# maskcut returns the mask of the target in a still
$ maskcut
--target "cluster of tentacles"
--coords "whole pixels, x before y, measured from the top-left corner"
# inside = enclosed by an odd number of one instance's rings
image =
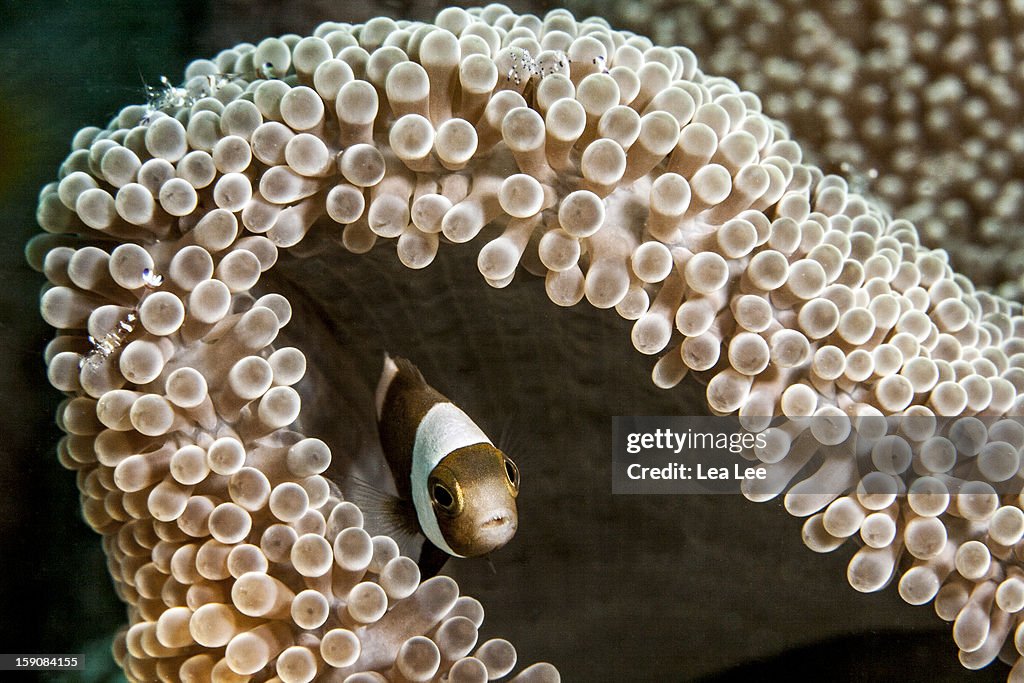
[[[405,267],[427,268],[442,243],[478,242],[477,265],[487,284],[501,288],[522,272],[542,277],[550,300],[567,307],[583,300],[633,321],[632,342],[642,354],[657,355],[652,380],[669,389],[690,374],[707,385],[707,405],[717,414],[737,414],[749,430],[768,430],[767,446],[749,454],[769,467],[769,482],[746,493],[757,500],[785,493],[788,510],[806,518],[804,540],[824,552],[854,537],[864,544],[850,563],[849,582],[859,590],[878,590],[899,574],[900,595],[951,620],[964,666],[981,667],[1000,655],[1021,667],[1024,580],[1018,556],[1024,525],[1020,504],[1021,390],[1024,386],[1024,322],[1018,306],[980,291],[950,268],[946,253],[922,248],[913,224],[892,219],[837,178],[802,163],[801,150],[749,91],[700,71],[693,54],[556,9],[542,18],[491,5],[481,10],[445,9],[432,24],[375,19],[363,25],[324,23],[309,38],[290,35],[237,46],[188,66],[182,86],[166,82],[145,105],[126,106],[106,128],[83,128],[56,181],[42,190],[37,217],[45,232],[28,246],[28,258],[52,283],[42,296],[42,316],[60,331],[46,351],[50,381],[69,396],[59,410],[61,462],[78,473],[86,520],[103,536],[113,578],[129,608],[130,626],[117,643],[117,656],[132,679],[241,680],[489,680],[511,672],[515,650],[503,639],[476,644],[483,611],[444,576],[424,582],[393,540],[364,532],[360,511],[323,478],[332,456],[324,442],[293,432],[306,360],[301,350],[273,345],[292,312],[284,296],[250,294],[284,248],[300,256],[341,246],[358,254],[390,241]],[[552,680],[558,673],[540,663],[513,680]],[[829,450],[843,445],[869,472]]]

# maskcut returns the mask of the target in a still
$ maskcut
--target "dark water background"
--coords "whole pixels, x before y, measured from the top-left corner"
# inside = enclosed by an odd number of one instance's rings
[[[792,680],[984,681],[1005,679],[1006,666],[971,674],[959,667],[948,628],[926,608],[904,606],[892,587],[874,595],[857,595],[844,580],[849,547],[822,558],[805,549],[799,539],[800,524],[775,504],[755,506],[742,500],[611,497],[608,473],[610,414],[662,414],[681,400],[642,384],[650,364],[628,349],[628,326],[577,310],[553,313],[536,285],[518,283],[502,296],[525,298],[528,306],[515,307],[477,281],[480,298],[465,306],[499,307],[503,327],[527,335],[538,323],[545,332],[524,347],[502,350],[511,359],[541,347],[552,354],[544,364],[545,396],[524,396],[536,386],[520,384],[517,396],[528,399],[515,420],[548,454],[523,474],[534,482],[517,541],[495,557],[496,575],[479,562],[448,567],[465,592],[481,598],[487,610],[485,636],[507,636],[518,646],[523,663],[545,658],[560,666],[567,681],[640,680],[757,680],[775,675]],[[395,16],[430,17],[432,4],[331,3],[79,2],[0,2],[0,395],[5,403],[0,413],[0,651],[30,653],[93,652],[89,675],[67,680],[115,680],[105,643],[126,617],[110,586],[98,537],[81,521],[74,476],[59,466],[53,449],[60,435],[52,420],[60,396],[47,383],[41,353],[51,334],[36,312],[42,277],[23,264],[23,245],[36,231],[34,212],[37,189],[54,178],[75,131],[85,125],[104,125],[122,105],[144,99],[143,82],[156,83],[163,74],[176,81],[190,58],[208,57],[236,42],[289,31],[305,34],[323,19],[358,20],[381,12]],[[609,356],[587,357],[586,345],[619,345],[632,364],[610,362]],[[456,388],[449,361],[434,359],[433,375],[445,389]],[[414,300],[421,288],[413,278],[390,289]],[[566,338],[587,329],[583,356]],[[377,330],[377,344],[391,344],[399,332]],[[469,385],[466,400],[489,393]],[[403,317],[423,316],[407,307]]]

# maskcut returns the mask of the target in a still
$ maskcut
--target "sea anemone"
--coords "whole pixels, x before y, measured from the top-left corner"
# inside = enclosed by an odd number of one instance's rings
[[[1024,208],[1024,133],[1020,113],[1024,74],[1020,72],[1022,8],[1019,3],[984,0],[977,2],[835,2],[824,4],[804,1],[644,3],[601,3],[573,0],[568,6],[579,13],[599,11],[622,27],[652,30],[658,43],[688,45],[708,71],[723,75],[763,97],[766,111],[786,123],[814,165],[846,175],[861,190],[890,207],[895,216],[914,221],[926,246],[946,249],[956,270],[970,274],[976,285],[994,288],[1009,298],[1020,299],[1022,259],[1019,216]]]
[[[946,253],[921,246],[916,229],[802,160],[802,151],[749,91],[699,70],[694,54],[555,9],[542,18],[493,5],[475,10],[445,9],[432,24],[378,18],[361,25],[327,22],[307,37],[269,38],[190,63],[181,86],[167,80],[145,104],[126,107],[105,127],[80,130],[59,179],[42,190],[37,217],[45,232],[27,246],[28,259],[52,284],[42,295],[42,316],[60,332],[46,351],[50,383],[68,395],[58,412],[61,463],[77,472],[86,520],[101,534],[118,591],[129,606],[129,625],[116,644],[118,659],[133,678],[206,676],[211,671],[299,680],[369,671],[410,679],[479,680],[507,675],[514,666],[513,649],[501,639],[474,648],[482,611],[445,576],[424,582],[393,539],[364,532],[361,512],[329,483],[335,469],[359,469],[364,450],[305,424],[301,391],[323,399],[322,364],[283,340],[294,311],[322,306],[308,264],[342,263],[337,246],[358,255],[392,242],[399,263],[418,271],[441,259],[439,246],[473,242],[478,273],[494,288],[507,288],[518,274],[540,276],[549,300],[566,308],[585,300],[632,322],[631,342],[640,353],[654,357],[653,384],[671,390],[691,374],[705,386],[707,406],[770,435],[767,447],[751,454],[772,470],[770,484],[746,493],[763,501],[785,492],[788,511],[807,518],[803,539],[813,550],[828,551],[857,536],[865,545],[850,561],[849,582],[860,591],[878,590],[901,569],[900,596],[951,619],[964,666],[982,667],[1001,654],[1019,662],[1019,652],[1003,646],[1024,603],[1016,546],[1024,533],[1017,488],[1001,497],[991,483],[1015,480],[1023,438],[1014,429],[1020,383],[1019,306],[980,291],[952,270]],[[803,468],[819,448],[847,441],[808,418],[876,426],[886,416],[921,418],[927,430],[884,419],[874,441],[902,435],[874,459],[879,471],[860,477],[827,460],[814,475]],[[520,673],[518,680],[547,680],[558,675],[542,663]],[[983,477],[973,480],[960,470],[976,461]],[[790,420],[780,428],[761,421],[778,415]],[[913,469],[908,496],[899,486]]]

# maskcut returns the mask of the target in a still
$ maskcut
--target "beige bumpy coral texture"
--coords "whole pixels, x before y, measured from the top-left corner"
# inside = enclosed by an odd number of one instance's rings
[[[479,681],[503,677],[515,667],[515,650],[503,639],[476,644],[483,610],[444,576],[424,582],[391,538],[367,535],[357,506],[341,500],[323,476],[332,456],[324,442],[293,432],[306,360],[299,349],[273,347],[291,309],[283,296],[250,294],[284,248],[296,253],[339,245],[363,253],[382,241],[407,268],[428,267],[441,244],[476,241],[477,266],[488,285],[502,288],[518,275],[542,276],[551,301],[567,307],[583,301],[633,321],[632,342],[640,352],[654,357],[653,382],[669,389],[690,375],[707,384],[707,403],[716,414],[738,413],[751,428],[765,429],[764,416],[790,417],[755,454],[773,473],[769,484],[746,492],[758,501],[784,493],[789,511],[807,518],[803,536],[811,549],[828,552],[852,538],[862,546],[849,564],[849,581],[858,591],[878,590],[894,579],[908,603],[929,603],[950,622],[963,665],[977,669],[1001,655],[1024,679],[1024,576],[1019,558],[1024,527],[1018,471],[1024,432],[1012,417],[1024,413],[1024,322],[1018,305],[980,291],[950,268],[948,254],[921,247],[917,230],[808,164],[782,125],[762,115],[760,98],[699,69],[693,53],[557,10],[541,18],[495,6],[443,10],[432,25],[379,18],[362,25],[324,23],[309,38],[290,35],[235,47],[187,66],[184,83],[155,89],[148,105],[126,107],[104,128],[83,129],[56,182],[42,189],[37,218],[46,232],[28,246],[28,258],[52,283],[42,297],[42,315],[60,332],[46,352],[50,380],[69,397],[59,411],[61,461],[78,474],[86,520],[103,536],[112,575],[129,608],[130,626],[117,642],[117,657],[133,679]],[[841,442],[861,418],[912,415],[933,427],[902,431],[906,452],[892,445],[863,480],[828,465],[800,483],[808,451]],[[538,663],[512,680],[557,680],[553,666]],[[825,478],[836,491],[812,496],[800,484]],[[980,481],[960,478],[967,463],[983,472]]]
[[[696,52],[706,69],[728,77],[763,96],[766,110],[786,122],[816,164],[849,173],[862,188],[917,225],[925,244],[950,250],[955,267],[972,275],[976,282],[1018,300],[1024,289],[1024,244],[1021,240],[1024,205],[1024,74],[1024,3],[1000,0],[757,0],[704,0],[606,3],[589,0],[568,0],[571,8],[608,12],[626,26],[653,27],[658,41],[685,44]]]

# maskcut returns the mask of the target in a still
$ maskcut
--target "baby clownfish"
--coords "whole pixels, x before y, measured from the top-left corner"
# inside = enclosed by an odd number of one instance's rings
[[[384,455],[391,470],[400,499],[392,509],[390,516],[405,515],[408,526],[413,526],[426,538],[418,561],[424,577],[436,574],[449,557],[476,557],[485,555],[507,544],[515,534],[518,524],[516,501],[519,492],[520,476],[517,465],[492,443],[484,433],[464,412],[426,382],[418,369],[408,360],[385,355],[384,366],[376,392],[376,405],[380,440]]]

